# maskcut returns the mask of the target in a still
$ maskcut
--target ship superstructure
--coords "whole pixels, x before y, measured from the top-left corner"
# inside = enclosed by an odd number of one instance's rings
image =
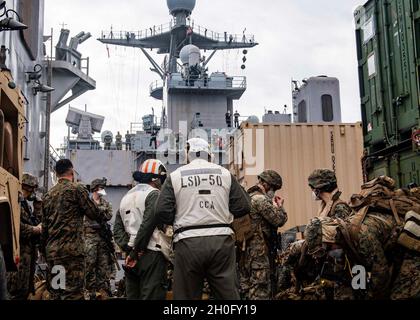
[[[238,35],[226,33],[217,33],[191,22],[190,16],[196,4],[196,0],[167,0],[169,11],[172,16],[172,20],[168,25],[155,26],[146,30],[135,32],[125,31],[117,32],[113,31],[103,32],[98,40],[105,44],[140,48],[153,66],[152,70],[158,74],[160,79],[150,85],[150,95],[156,99],[162,101],[163,109],[161,127],[169,130],[170,134],[175,135],[178,143],[181,137],[186,138],[191,136],[190,131],[194,129],[206,130],[209,140],[213,129],[228,129],[232,127],[234,114],[233,101],[241,98],[247,87],[246,77],[242,76],[238,77],[229,76],[224,72],[209,72],[209,63],[218,50],[243,49],[243,64],[241,69],[245,69],[247,49],[257,45],[253,36],[244,34]],[[156,62],[145,49],[157,49],[157,53],[165,55],[162,65]],[[202,54],[203,50],[212,50],[206,58]],[[166,151],[172,148],[166,147]]]
[[[242,69],[245,69],[247,49],[257,45],[253,36],[247,35],[219,34],[194,24],[189,18],[197,1],[166,1],[173,19],[168,25],[155,27],[140,32],[103,32],[98,40],[106,44],[140,48],[153,66],[152,71],[158,74],[159,80],[150,84],[150,95],[162,104],[162,111],[158,118],[154,112],[143,116],[141,122],[131,123],[130,127],[118,132],[102,131],[103,117],[73,108],[69,109],[66,123],[70,130],[64,146],[65,156],[71,159],[77,170],[79,181],[88,185],[94,178],[107,177],[107,194],[114,207],[114,213],[118,209],[120,200],[133,184],[132,174],[144,160],[151,158],[167,157],[166,165],[170,172],[182,164],[182,142],[196,133],[190,130],[201,130],[213,144],[215,152],[215,160],[223,164],[227,164],[227,157],[222,145],[220,135],[224,135],[224,141],[227,146],[227,136],[233,131],[234,117],[233,101],[240,99],[246,90],[246,77],[231,77],[223,72],[209,72],[209,63],[218,50],[243,49]],[[162,65],[155,61],[145,49],[157,49],[158,54],[165,54]],[[207,58],[202,55],[203,50],[211,50]],[[66,34],[62,34],[60,40],[65,41]],[[56,51],[61,50],[60,42]]]

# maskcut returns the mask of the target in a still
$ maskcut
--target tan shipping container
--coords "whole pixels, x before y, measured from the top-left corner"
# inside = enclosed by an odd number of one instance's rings
[[[258,124],[244,123],[230,142],[229,155],[229,169],[238,179],[246,189],[256,184],[258,173],[265,169],[273,169],[280,173],[283,179],[283,188],[279,193],[285,200],[285,208],[289,216],[288,222],[281,230],[286,230],[307,224],[309,220],[317,215],[319,208],[319,202],[314,201],[307,180],[311,172],[318,168],[329,168],[336,172],[339,188],[343,192],[342,199],[348,201],[351,195],[359,191],[363,180],[361,160],[363,153],[363,140],[361,123],[349,124]]]

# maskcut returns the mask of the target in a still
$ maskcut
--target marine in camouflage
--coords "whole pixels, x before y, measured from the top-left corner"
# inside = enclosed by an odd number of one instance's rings
[[[271,299],[272,295],[272,288],[270,276],[271,272],[275,272],[270,264],[270,258],[274,260],[277,257],[270,257],[271,253],[269,247],[272,240],[273,231],[277,234],[277,228],[283,226],[287,221],[287,215],[285,211],[282,207],[278,208],[273,205],[273,199],[267,196],[259,186],[255,186],[248,190],[251,198],[251,210],[250,214],[252,226],[253,236],[247,243],[245,250],[238,253],[239,263],[240,291],[243,298],[249,300],[264,300]]]
[[[88,190],[83,186],[65,179],[59,179],[58,183],[45,195],[43,206],[42,229],[42,243],[45,257],[51,273],[52,268],[56,265],[60,265],[64,267],[66,271],[66,290],[57,290],[49,287],[51,295],[54,299],[83,299],[84,265],[84,260],[85,250],[83,232],[83,219],[85,215],[94,220],[98,220],[103,219],[102,215],[95,204],[89,198]]]
[[[385,299],[389,298],[392,275],[392,265],[395,260],[397,255],[390,257],[391,250],[396,246],[396,239],[391,236],[395,230],[396,224],[395,220],[392,214],[387,214],[376,212],[369,212],[363,221],[358,234],[358,239],[356,243],[356,248],[361,259],[361,263],[370,274],[370,281],[367,293],[367,299]]]
[[[107,292],[110,296],[110,285],[109,281],[112,267],[112,259],[111,259],[106,245],[103,238],[101,237],[99,232],[100,226],[96,221],[89,218],[90,217],[85,216],[84,221],[85,243],[85,288],[89,293],[102,292]],[[112,205],[107,201],[101,197],[97,206],[104,220],[109,221],[112,217],[113,212],[112,209]]]
[[[350,269],[347,263],[349,261],[345,253],[337,239],[338,229],[338,223],[333,218],[313,218],[305,230],[305,240],[298,241],[291,244],[281,255],[281,265],[279,275],[278,287],[281,293],[277,295],[277,299],[308,300],[347,300],[354,299],[351,283]]]
[[[17,272],[7,272],[7,285],[10,299],[15,300],[27,300],[30,293],[34,292],[34,283],[35,265],[38,255],[37,244],[39,244],[40,238],[40,229],[36,227],[40,223],[39,216],[39,212],[34,212],[27,199],[33,198],[35,190],[38,186],[38,179],[34,176],[25,172],[22,178],[23,190],[25,197],[21,200],[20,231],[20,261]]]
[[[21,207],[20,250],[20,260],[17,272],[7,272],[7,282],[10,299],[15,300],[27,300],[28,296],[34,289],[34,284],[35,264],[38,256],[37,245],[39,242],[40,235],[38,231],[37,232],[35,226],[31,220],[33,213],[28,211]],[[29,204],[28,207],[30,209]]]
[[[392,259],[388,259],[388,254],[387,249],[391,250],[397,240],[391,237],[391,236],[396,225],[394,217],[390,214],[386,214],[375,212],[369,212],[365,218],[361,226],[356,247],[362,260],[362,264],[370,274],[370,282],[367,294],[367,299],[385,299],[389,297],[390,282],[392,278]]]

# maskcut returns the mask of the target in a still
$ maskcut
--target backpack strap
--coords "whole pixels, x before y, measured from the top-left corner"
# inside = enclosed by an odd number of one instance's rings
[[[349,227],[349,232],[352,239],[356,242],[358,242],[358,238],[362,224],[368,212],[369,208],[369,206],[365,206],[357,212],[354,219],[351,223]],[[342,223],[339,224],[343,225]]]
[[[391,198],[389,201],[392,212],[397,223],[399,226],[401,223],[401,221],[398,215],[398,213],[393,199]]]
[[[339,230],[340,230],[345,242],[347,246],[350,250],[351,254],[358,263],[359,263],[363,262],[359,254],[354,245],[355,242],[358,241],[358,232],[357,235],[353,233],[354,231],[353,229],[352,231],[353,224],[349,226],[351,231],[349,233],[348,227],[342,219],[337,219],[337,220],[339,224]],[[359,231],[361,225],[360,225],[358,229]]]

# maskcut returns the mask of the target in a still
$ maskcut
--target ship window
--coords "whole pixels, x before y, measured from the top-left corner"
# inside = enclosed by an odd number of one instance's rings
[[[322,95],[321,99],[322,107],[322,118],[324,122],[329,122],[333,121],[334,116],[333,111],[333,107],[332,96],[330,95]]]
[[[306,123],[307,121],[307,111],[306,102],[307,101],[303,100],[298,104],[298,122],[301,123]]]

